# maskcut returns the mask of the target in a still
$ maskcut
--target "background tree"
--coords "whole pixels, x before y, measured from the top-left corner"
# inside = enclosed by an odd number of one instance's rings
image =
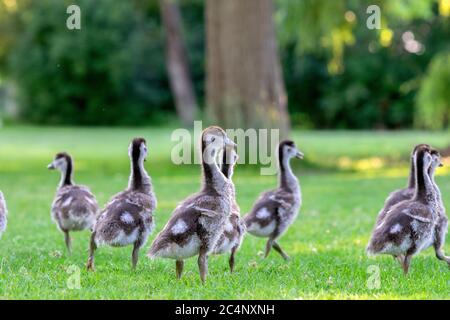
[[[273,18],[273,5],[272,0],[207,0],[206,5],[207,53],[207,103],[208,113],[212,120],[225,127],[258,128],[279,128],[283,134],[287,134],[290,125],[287,110],[287,98],[279,58]]]
[[[176,110],[179,118],[185,126],[192,126],[194,120],[197,113],[197,104],[189,66],[185,43],[184,44],[182,21],[180,9],[176,0],[160,0],[160,10],[165,32],[166,56],[166,62],[171,89],[174,97]]]

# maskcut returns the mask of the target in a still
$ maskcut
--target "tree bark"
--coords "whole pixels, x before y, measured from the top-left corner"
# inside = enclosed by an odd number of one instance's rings
[[[182,27],[182,19],[180,10],[176,0],[160,0],[160,8],[161,16],[165,31],[166,55],[166,62],[171,90],[175,99],[175,103],[177,114],[183,125],[191,127],[195,118],[197,111],[197,103],[189,67],[186,48],[184,43]]]
[[[287,136],[290,126],[289,115],[287,109],[287,99],[278,52],[273,15],[274,10],[272,0],[207,0],[206,16],[207,25],[207,109],[209,117],[217,123],[227,128],[279,128],[282,136]]]

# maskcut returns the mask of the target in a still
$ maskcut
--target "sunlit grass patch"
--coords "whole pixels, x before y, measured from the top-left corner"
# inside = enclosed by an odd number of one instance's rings
[[[227,255],[210,257],[210,275],[206,285],[202,286],[198,275],[196,259],[187,260],[185,277],[180,282],[175,279],[174,261],[146,259],[145,253],[155,236],[162,228],[179,201],[200,188],[200,166],[177,166],[170,163],[170,129],[82,129],[21,127],[0,129],[0,189],[5,193],[10,211],[8,229],[0,240],[0,298],[61,299],[361,299],[422,299],[427,298],[450,299],[450,272],[445,264],[438,262],[431,249],[413,259],[410,277],[404,277],[397,263],[390,257],[366,258],[365,248],[377,214],[389,192],[406,184],[410,147],[417,141],[428,141],[442,147],[447,144],[448,135],[407,132],[393,135],[343,132],[294,132],[293,137],[315,168],[296,164],[295,171],[301,182],[304,203],[298,219],[279,242],[292,259],[288,264],[273,252],[266,261],[262,257],[266,240],[247,235],[241,250],[236,257],[236,273],[229,275]],[[75,181],[90,186],[102,205],[113,195],[127,186],[129,166],[127,152],[129,138],[144,135],[149,141],[150,157],[146,165],[152,177],[158,199],[158,209],[155,213],[157,227],[141,254],[137,271],[132,273],[130,262],[131,248],[101,248],[97,255],[97,273],[85,272],[89,232],[74,233],[74,249],[71,257],[66,254],[63,237],[50,220],[50,207],[59,178],[57,173],[47,171],[46,166],[57,151],[67,150],[75,156]],[[277,185],[276,177],[259,175],[258,166],[237,166],[234,178],[241,212],[248,213],[260,192]],[[446,203],[450,202],[450,177],[446,168],[441,168],[437,177]],[[380,269],[380,288],[370,289],[367,285],[372,265]],[[70,289],[68,285],[72,269],[79,270],[80,289]],[[349,158],[350,168],[340,168],[337,164],[342,157]],[[450,253],[450,241],[444,248]]]

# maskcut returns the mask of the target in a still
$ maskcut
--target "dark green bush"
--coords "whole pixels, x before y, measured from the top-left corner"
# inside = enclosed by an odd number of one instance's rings
[[[24,7],[18,13],[19,23],[23,26],[9,60],[9,69],[18,87],[22,119],[36,123],[99,125],[114,124],[129,125],[162,122],[173,110],[172,99],[166,75],[163,36],[159,19],[158,1],[76,0],[78,1],[40,0],[24,2]],[[70,31],[66,27],[66,7],[73,3],[79,5],[82,13],[82,29]],[[198,76],[198,71],[202,68],[196,68],[194,74]]]

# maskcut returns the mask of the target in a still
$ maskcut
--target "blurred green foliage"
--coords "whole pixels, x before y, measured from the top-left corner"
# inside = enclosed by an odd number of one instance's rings
[[[147,20],[133,8],[131,2],[108,0],[94,2],[87,0],[76,1],[82,8],[82,31],[66,29],[66,9],[70,2],[64,1],[44,0],[42,1],[30,1],[23,9],[18,11],[18,19],[24,27],[11,54],[9,67],[19,89],[19,98],[22,116],[32,122],[45,123],[114,124],[120,122],[125,124],[156,114],[154,108],[163,109],[167,98],[157,88],[167,86],[157,75],[162,72],[163,60],[148,59],[149,52],[161,42],[153,40],[160,37],[155,21]],[[149,79],[155,80],[149,85]]]
[[[418,99],[417,120],[419,125],[436,129],[441,129],[449,125],[450,117],[450,52],[449,52],[438,55],[431,63],[417,98]]]
[[[414,125],[429,128],[441,128],[448,125],[448,94],[450,66],[443,57],[450,52],[450,19],[439,5],[443,0],[374,0],[273,0],[276,4],[276,18],[280,50],[293,125],[305,128],[408,128]],[[159,15],[158,1],[74,0],[16,0],[19,7],[13,12],[4,9],[4,0],[0,0],[0,87],[2,76],[17,85],[22,121],[54,124],[63,123],[92,125],[107,124],[126,125],[166,123],[175,116],[173,101],[166,74],[164,51],[164,34]],[[203,104],[205,93],[205,29],[203,0],[181,0],[180,3],[192,75],[199,102]],[[65,27],[67,5],[77,3],[82,9],[82,30],[72,32]],[[380,5],[382,15],[382,30],[369,30],[366,25],[367,7],[372,4]]]
[[[15,23],[21,28],[15,31],[19,34],[9,55],[7,70],[18,86],[18,95],[22,118],[34,123],[100,125],[130,125],[165,122],[172,111],[172,99],[166,76],[163,35],[161,31],[158,2],[103,0],[99,1],[81,0],[73,1],[41,0],[39,1],[18,1],[20,6],[15,14]],[[80,6],[82,15],[82,30],[70,30],[66,28],[67,6],[74,3]]]
[[[416,116],[416,96],[422,86],[422,81],[428,66],[439,54],[450,50],[450,38],[449,17],[439,13],[436,1],[431,0],[419,1],[386,1],[344,0],[340,1],[312,0],[277,0],[280,8],[276,16],[282,52],[290,109],[294,123],[304,127],[327,128],[364,128],[391,129],[412,127]],[[370,30],[366,27],[367,7],[372,4],[380,5],[382,30]],[[437,88],[432,93],[439,101],[449,101],[448,96]],[[421,101],[420,109],[432,111],[431,99]],[[430,122],[442,114],[428,112]],[[442,87],[450,87],[450,81],[441,77]],[[450,71],[450,65],[441,64],[442,73]],[[437,81],[438,75],[430,74],[426,77]],[[429,128],[434,127],[427,123],[419,122]]]

